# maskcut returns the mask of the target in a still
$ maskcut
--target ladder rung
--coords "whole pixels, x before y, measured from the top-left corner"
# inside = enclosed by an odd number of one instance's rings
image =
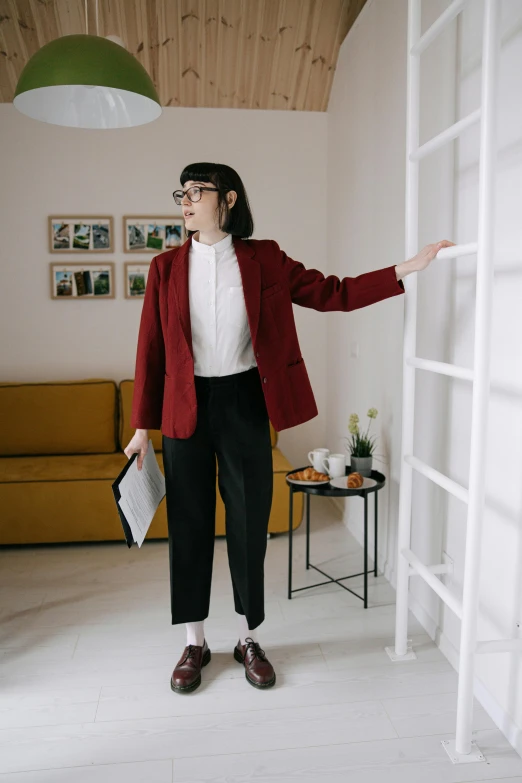
[[[469,368],[462,367],[448,363],[424,359],[419,357],[408,357],[405,362],[411,366],[421,369],[450,376],[467,380],[473,381],[474,377],[474,370]]]
[[[465,0],[455,0],[437,19],[428,29],[411,49],[411,54],[418,57],[433,41],[453,20],[462,10],[464,5]]]
[[[468,490],[451,479],[433,468],[414,456],[406,455],[403,460],[420,473],[452,494],[465,503],[469,502],[468,498],[469,494]]]
[[[436,574],[452,574],[454,569],[452,564],[446,563],[431,565],[426,567],[431,573]],[[410,566],[409,571],[409,576],[414,576],[419,575],[416,570]]]
[[[455,138],[465,131],[470,126],[479,121],[481,116],[481,108],[478,108],[462,119],[452,125],[433,138],[410,153],[409,158],[410,161],[418,161],[440,148],[445,143]]]
[[[439,596],[450,609],[462,620],[462,602],[452,594],[448,588],[437,578],[435,574],[430,571],[429,567],[423,564],[410,549],[405,548],[401,550],[401,554],[403,555],[410,565]]]
[[[483,654],[501,652],[522,652],[522,638],[511,639],[505,639],[482,641],[477,642],[476,648],[476,652]]]
[[[472,242],[474,243],[459,244],[446,248],[442,248],[436,255],[437,260],[449,258],[454,258],[477,253],[478,247],[478,242]]]

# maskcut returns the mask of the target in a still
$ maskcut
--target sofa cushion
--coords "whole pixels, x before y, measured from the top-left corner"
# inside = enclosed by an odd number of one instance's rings
[[[94,378],[76,381],[18,383],[14,382],[0,382],[0,455],[104,454],[118,451],[117,426],[118,409],[116,383],[112,380]]]
[[[106,479],[114,481],[126,463],[127,457],[120,451],[110,454],[94,454],[29,457],[9,457],[0,458],[0,483],[16,483],[59,481],[71,481],[91,479]]]
[[[125,449],[135,433],[135,429],[130,426],[134,380],[132,379],[125,379],[120,382],[119,389],[120,415],[119,436],[121,450]],[[149,436],[152,440],[155,451],[162,451],[162,434],[160,430],[149,430]],[[278,439],[278,435],[270,421],[270,430],[272,447],[276,446]],[[291,465],[288,469],[290,471]]]
[[[270,431],[272,448],[275,448],[278,441],[278,434],[276,430],[274,428],[271,422],[270,423]]]
[[[6,457],[0,458],[0,484],[36,482],[88,480],[107,480],[113,482],[127,462],[127,457],[119,451],[112,454],[92,454],[61,456],[50,456]],[[285,473],[292,469],[292,466],[276,446],[272,451],[274,473]],[[157,453],[157,458],[160,469],[164,473],[163,457],[161,453]]]

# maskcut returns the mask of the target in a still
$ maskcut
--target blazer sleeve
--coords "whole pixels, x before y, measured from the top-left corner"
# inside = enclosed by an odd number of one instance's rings
[[[367,306],[397,295],[406,293],[403,282],[396,279],[395,264],[378,270],[361,274],[355,277],[345,277],[341,279],[334,275],[325,276],[322,272],[316,269],[306,269],[302,263],[292,259],[279,247],[278,243],[273,240],[281,269],[286,280],[294,303],[323,312],[332,311],[342,311],[347,312]]]
[[[165,366],[165,349],[159,307],[159,292],[160,276],[155,256],[150,263],[142,310],[138,336],[133,397],[130,426],[137,429],[161,429]]]

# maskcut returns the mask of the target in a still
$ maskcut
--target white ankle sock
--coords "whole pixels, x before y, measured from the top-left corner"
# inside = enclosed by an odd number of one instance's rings
[[[245,645],[245,637],[251,637],[255,642],[259,642],[256,630],[248,628],[248,623],[245,615],[241,615],[236,612],[239,622],[239,632],[240,644]]]
[[[187,639],[187,646],[190,644],[199,646],[203,646],[205,638],[204,633],[204,621],[194,622],[186,623]]]

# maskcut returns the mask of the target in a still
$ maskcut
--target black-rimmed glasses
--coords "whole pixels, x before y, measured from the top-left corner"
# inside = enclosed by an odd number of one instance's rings
[[[184,195],[187,195],[191,202],[198,202],[201,198],[201,191],[218,191],[218,188],[209,187],[203,186],[192,186],[185,191],[181,190],[177,190],[173,192],[173,197],[177,205],[181,205]]]

